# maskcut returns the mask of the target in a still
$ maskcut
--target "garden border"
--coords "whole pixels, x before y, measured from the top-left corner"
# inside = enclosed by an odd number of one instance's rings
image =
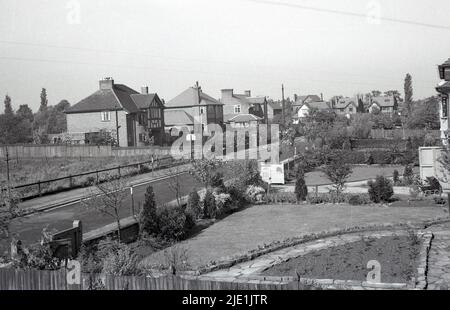
[[[346,234],[353,233],[385,230],[415,228],[424,229],[430,226],[450,222],[450,217],[440,217],[434,219],[422,221],[414,222],[409,221],[405,223],[400,223],[396,224],[390,223],[370,225],[361,227],[357,226],[341,229],[328,230],[317,233],[306,234],[298,237],[288,238],[282,241],[275,241],[267,245],[259,246],[255,249],[251,250],[244,254],[229,257],[225,257],[219,261],[214,261],[200,267],[195,270],[186,272],[187,274],[200,275],[223,269],[229,268],[237,264],[255,259],[256,258],[274,251],[319,239],[338,236]],[[426,285],[426,267],[423,274],[424,279],[420,277],[420,280],[424,280]],[[429,246],[426,250],[428,255],[429,248]],[[426,254],[426,260],[428,256]]]

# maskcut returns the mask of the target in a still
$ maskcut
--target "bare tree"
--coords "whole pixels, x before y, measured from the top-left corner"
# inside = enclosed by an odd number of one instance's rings
[[[176,198],[178,207],[181,207],[181,187],[182,183],[181,176],[181,171],[180,166],[176,166],[171,169],[171,174],[172,172],[173,176],[167,180],[167,184],[170,190],[172,191]]]
[[[113,218],[117,224],[117,235],[120,242],[121,236],[120,212],[124,207],[124,203],[127,196],[127,188],[126,181],[122,178],[112,178],[109,176],[107,177],[112,180],[104,183],[97,183],[95,187],[98,191],[98,193],[91,193],[93,197],[82,200],[83,205],[88,208],[96,211],[104,215],[109,216]]]

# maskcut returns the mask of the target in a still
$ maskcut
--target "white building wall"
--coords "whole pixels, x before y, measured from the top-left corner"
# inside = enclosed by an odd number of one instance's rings
[[[97,132],[102,129],[112,133],[114,136],[116,132],[116,112],[111,110],[111,121],[102,121],[101,116],[101,112],[79,113],[72,113],[66,114],[67,118],[67,133],[82,133]],[[119,132],[119,146],[124,147],[128,146],[127,134],[126,117],[127,113],[124,111],[118,111],[117,114],[118,118]]]

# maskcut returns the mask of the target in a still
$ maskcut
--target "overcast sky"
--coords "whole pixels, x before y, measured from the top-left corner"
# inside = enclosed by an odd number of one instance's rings
[[[286,96],[323,93],[326,100],[334,95],[350,96],[376,89],[382,90],[397,89],[403,93],[403,80],[406,73],[413,75],[414,98],[420,98],[435,94],[434,86],[438,83],[437,66],[450,57],[450,1],[381,0],[377,1],[351,0],[275,0],[271,1],[225,0],[0,0],[0,94],[2,98],[8,93],[12,98],[15,110],[21,104],[28,104],[34,111],[39,107],[41,87],[47,88],[49,104],[54,105],[64,98],[73,104],[97,90],[100,77],[112,76],[117,83],[122,83],[138,90],[145,84],[167,101],[198,81],[205,92],[216,98],[220,98],[220,89],[231,88],[240,93],[250,88],[253,95],[265,95],[275,98],[281,98],[281,83],[285,84]],[[378,10],[382,19],[376,18]]]

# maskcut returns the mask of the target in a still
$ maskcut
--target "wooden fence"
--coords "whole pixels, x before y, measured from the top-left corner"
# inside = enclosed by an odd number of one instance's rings
[[[55,271],[27,270],[20,270],[0,268],[0,290],[88,290],[92,289],[115,290],[277,290],[298,289],[298,282],[276,281],[265,281],[261,280],[253,281],[236,281],[230,282],[209,280],[195,276],[189,276],[185,275],[177,276],[148,277],[144,276],[121,276],[97,275],[82,274],[81,279],[81,285],[77,286],[68,285],[66,278],[66,269]]]
[[[101,145],[97,146],[91,145],[44,145],[25,144],[21,145],[10,145],[0,147],[0,158],[6,158],[6,151],[8,151],[9,158],[13,159],[34,158],[63,158],[110,157],[139,156],[142,155],[169,155],[170,151],[170,147],[151,146],[149,147],[119,147],[115,148],[107,145]]]
[[[393,129],[389,130],[381,129],[371,129],[371,139],[406,139],[416,137],[422,137],[426,134],[430,134],[437,139],[439,139],[441,135],[441,130],[437,130],[405,129]]]

